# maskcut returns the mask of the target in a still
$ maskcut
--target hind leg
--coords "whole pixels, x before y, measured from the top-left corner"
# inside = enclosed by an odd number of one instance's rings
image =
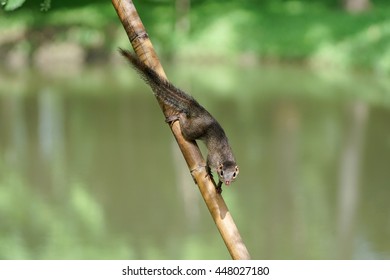
[[[173,115],[166,117],[165,122],[168,123],[168,124],[173,122],[179,120],[179,115]]]

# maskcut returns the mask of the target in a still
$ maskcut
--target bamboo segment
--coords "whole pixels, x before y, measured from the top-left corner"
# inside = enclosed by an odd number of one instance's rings
[[[219,231],[232,258],[233,259],[250,259],[249,253],[242,239],[238,230],[221,194],[217,194],[215,182],[207,173],[205,161],[195,141],[187,141],[182,135],[179,123],[178,121],[171,123],[170,127],[180,149],[187,163],[189,169],[200,190],[202,196]],[[146,31],[132,1],[130,0],[112,0],[115,9],[121,21],[136,54],[144,63],[153,69],[160,75],[166,78],[165,73]],[[174,113],[172,109],[160,102],[160,106],[165,116],[169,116]]]
[[[151,68],[155,70],[159,75],[166,78],[166,75],[164,71],[147,33],[143,24],[140,18],[132,1],[123,1],[113,0],[112,2],[122,23],[135,52],[140,59],[142,61]]]

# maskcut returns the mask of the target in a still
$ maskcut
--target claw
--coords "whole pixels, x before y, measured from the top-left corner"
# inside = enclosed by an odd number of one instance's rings
[[[213,178],[212,171],[211,173],[211,168],[208,166],[206,166],[206,177],[205,175],[206,178],[210,176],[212,178]]]
[[[216,188],[217,193],[220,194],[222,193],[222,182],[219,180],[218,184]]]

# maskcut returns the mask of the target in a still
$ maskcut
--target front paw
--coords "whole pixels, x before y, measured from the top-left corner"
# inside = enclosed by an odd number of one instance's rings
[[[207,178],[208,177],[213,178],[213,175],[210,167],[208,166],[204,167],[206,168],[206,173],[205,177]]]
[[[219,194],[223,193],[222,192],[222,183],[223,182],[219,181],[217,186],[216,187],[216,192]]]

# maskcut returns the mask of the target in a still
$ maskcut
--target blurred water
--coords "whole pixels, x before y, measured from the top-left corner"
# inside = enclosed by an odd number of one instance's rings
[[[16,78],[3,87],[0,96],[0,259],[225,259],[229,256],[167,127],[157,104],[148,89],[126,67],[125,78],[87,73],[70,78],[52,77],[33,78],[29,76]],[[342,79],[314,75],[311,71],[300,68],[239,69],[224,67],[224,71],[208,67],[200,69],[187,69],[191,78],[183,76],[183,70],[172,71],[174,79],[182,88],[187,89],[221,122],[229,137],[240,166],[240,176],[232,186],[224,189],[223,194],[253,259],[375,259],[390,258],[390,205],[388,201],[390,194],[390,111],[383,84],[361,76]],[[211,81],[209,72],[219,73]]]

